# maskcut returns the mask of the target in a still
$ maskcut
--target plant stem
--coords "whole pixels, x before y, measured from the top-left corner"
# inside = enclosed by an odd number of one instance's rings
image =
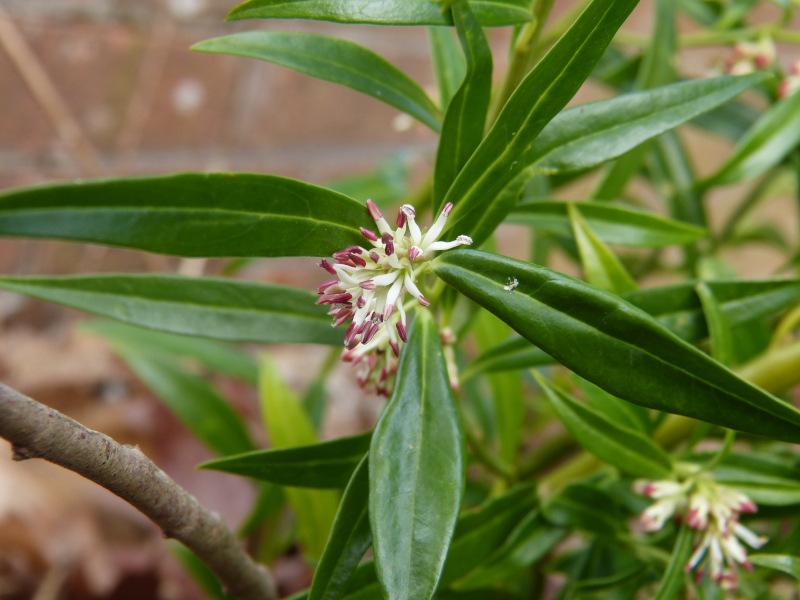
[[[41,458],[71,470],[107,489],[135,507],[160,527],[166,537],[178,540],[198,556],[218,577],[228,593],[242,600],[277,600],[277,590],[270,574],[247,555],[232,534],[218,517],[200,505],[196,499],[172,480],[137,448],[121,445],[103,434],[88,429],[68,417],[0,384],[0,435],[12,444],[14,461]]]
[[[466,440],[473,451],[477,460],[490,471],[501,477],[511,485],[516,479],[508,465],[495,455],[485,446],[481,437],[471,423],[464,412],[461,405],[458,401],[456,405],[459,411],[465,434]]]

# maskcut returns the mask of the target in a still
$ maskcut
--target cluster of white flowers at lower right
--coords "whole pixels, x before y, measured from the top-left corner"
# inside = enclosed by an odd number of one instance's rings
[[[633,485],[634,491],[657,500],[642,513],[640,519],[646,531],[660,530],[668,518],[684,519],[688,526],[702,532],[692,555],[684,567],[687,572],[696,569],[696,581],[700,580],[707,570],[711,578],[725,590],[734,589],[738,584],[737,563],[752,571],[743,542],[756,549],[764,545],[767,539],[758,535],[739,522],[740,514],[757,512],[757,507],[747,496],[729,487],[716,483],[710,473],[695,473],[684,480],[637,480]]]

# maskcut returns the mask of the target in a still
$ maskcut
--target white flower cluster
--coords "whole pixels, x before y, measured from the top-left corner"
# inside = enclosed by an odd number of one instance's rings
[[[686,572],[700,567],[696,573],[697,582],[702,578],[707,567],[710,577],[724,589],[734,589],[737,585],[737,563],[752,571],[743,542],[754,548],[759,548],[766,543],[767,539],[759,536],[739,522],[740,514],[757,512],[757,506],[745,495],[729,487],[716,483],[710,475],[703,473],[690,477],[682,482],[671,480],[637,480],[633,486],[634,491],[657,500],[643,512],[640,519],[646,531],[655,531],[662,528],[667,519],[673,516],[677,519],[685,519],[688,526],[703,532],[690,558],[684,567]]]
[[[757,70],[767,68],[773,64],[776,58],[776,49],[770,37],[764,37],[755,42],[743,41],[734,45],[732,54],[726,61],[726,72],[731,75],[744,75],[752,73]]]
[[[351,246],[333,255],[335,263],[324,259],[319,265],[337,278],[321,284],[317,290],[320,296],[317,303],[331,305],[329,313],[334,318],[333,326],[338,326],[350,321],[343,340],[347,349],[342,358],[360,365],[358,375],[359,384],[386,395],[391,393],[401,342],[407,342],[407,321],[403,303],[408,292],[424,307],[430,304],[417,287],[416,282],[421,266],[431,258],[435,252],[473,243],[469,236],[458,236],[456,240],[449,242],[438,241],[453,207],[452,203],[446,204],[430,230],[421,230],[415,220],[416,212],[413,206],[406,204],[401,207],[396,222],[397,228],[393,231],[374,202],[368,199],[367,208],[377,227],[378,233],[361,227],[362,235],[370,242],[371,248]]]
[[[781,98],[785,98],[800,90],[800,60],[796,60],[791,64],[788,72],[786,75],[781,81],[778,88],[778,96]]]

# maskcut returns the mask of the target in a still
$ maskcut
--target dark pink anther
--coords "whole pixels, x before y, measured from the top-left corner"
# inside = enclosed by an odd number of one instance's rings
[[[366,266],[366,261],[361,257],[354,254],[350,254],[350,260],[355,263],[359,266],[364,267]]]
[[[408,343],[408,340],[405,327],[401,321],[396,322],[396,328],[399,335],[399,336],[404,343]]]
[[[389,243],[388,242],[393,240],[393,235],[389,232],[384,232],[381,237],[381,241],[385,244]]]
[[[377,241],[377,236],[374,232],[363,227],[360,227],[360,231],[364,237],[371,241]]]
[[[451,202],[447,202],[449,203],[446,203],[441,212],[445,217],[449,216],[453,208],[453,203]]]
[[[390,240],[390,241],[386,243],[385,248],[385,253],[388,257],[395,253],[394,252],[394,246],[393,241]]]
[[[390,341],[389,344],[391,347],[396,357],[400,357],[399,356],[400,351],[399,346],[396,342]]]
[[[429,306],[430,305],[430,301],[426,299],[421,293],[418,299],[419,304],[425,307]]]
[[[319,294],[323,294],[327,288],[339,283],[338,279],[334,280],[331,280],[324,283],[317,287],[317,291]]]
[[[406,222],[406,217],[405,213],[401,210],[399,210],[396,222],[398,228],[403,228]]]
[[[360,255],[363,253],[363,249],[360,247],[355,245],[351,245],[344,249],[344,251],[351,253]]]
[[[373,262],[377,263],[380,261],[380,257],[377,252],[373,252],[375,251],[369,253],[370,258]]]
[[[333,267],[327,260],[324,259],[317,265],[334,275],[337,275],[337,273]]]
[[[419,257],[421,253],[421,249],[416,246],[412,246],[412,247],[409,251],[408,256],[410,261],[414,261]]]
[[[382,316],[382,319],[385,321],[389,319],[393,313],[395,308],[396,307],[392,304],[387,304],[384,308]]]
[[[366,290],[374,290],[376,286],[372,280],[368,280],[363,282],[359,283],[359,287]]]
[[[370,215],[374,221],[377,221],[383,217],[382,213],[376,204],[369,198],[366,203],[367,207],[369,211]]]
[[[357,308],[363,308],[366,302],[363,296],[359,296],[356,303]]]

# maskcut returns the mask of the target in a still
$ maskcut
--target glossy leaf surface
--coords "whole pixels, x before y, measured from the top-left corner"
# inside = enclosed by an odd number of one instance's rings
[[[539,266],[473,250],[454,250],[441,255],[432,264],[434,272],[446,282],[511,325],[521,334],[568,368],[617,397],[639,405],[693,417],[731,428],[786,441],[800,441],[800,411],[736,376],[699,350],[680,339],[645,313],[618,297],[601,291],[583,282]],[[512,294],[503,289],[508,276],[516,277],[520,284]]]
[[[706,186],[731,184],[757,177],[783,160],[800,142],[800,95],[792,94],[762,114],[739,142],[726,162],[718,172],[702,183]]]
[[[83,323],[80,330],[112,340],[117,340],[124,343],[137,345],[144,348],[184,357],[194,360],[209,370],[242,380],[253,385],[257,383],[258,371],[254,360],[248,355],[232,347],[206,340],[153,331],[114,322],[96,320]]]
[[[35,297],[134,325],[166,332],[229,341],[246,341],[272,343],[317,343],[335,345],[341,344],[343,333],[333,329],[323,306],[315,306],[317,296],[310,291],[278,285],[209,277],[195,278],[173,275],[96,275],[98,276],[34,277],[22,278],[0,277],[0,289]]]
[[[556,413],[568,430],[582,446],[605,462],[614,466],[627,473],[641,477],[668,478],[672,472],[670,460],[666,453],[647,436],[639,431],[624,426],[611,420],[601,413],[579,402],[561,390],[550,385],[545,378],[534,371],[534,376],[546,395]]]
[[[102,244],[188,257],[238,257],[325,256],[363,240],[358,228],[373,225],[364,206],[352,199],[324,188],[278,176],[235,173],[184,173],[160,176],[63,182],[0,192],[0,235],[65,240]]]
[[[130,367],[182,423],[208,447],[217,454],[224,455],[237,454],[255,449],[243,420],[224,397],[204,379],[185,370],[157,353],[150,353],[141,347],[116,341],[110,342],[114,349]]]
[[[257,451],[226,457],[201,464],[201,468],[216,470],[288,486],[312,488],[344,488],[350,480],[356,467],[368,451],[372,433],[368,432],[363,434],[326,441],[313,444]]]
[[[436,589],[459,512],[464,485],[465,469],[462,433],[450,387],[437,327],[430,313],[419,310],[410,331],[409,342],[401,355],[395,390],[375,429],[370,450],[370,518],[378,577],[388,600],[428,600]]]
[[[616,256],[595,234],[588,225],[576,205],[571,204],[568,211],[573,233],[579,252],[585,280],[598,288],[620,295],[636,289],[636,283]]]
[[[453,17],[466,61],[466,72],[461,84],[448,105],[444,119],[435,163],[433,190],[433,214],[438,213],[448,190],[458,174],[482,140],[490,99],[492,80],[492,54],[485,36],[466,0],[458,0],[451,5]]]
[[[347,583],[372,541],[369,522],[368,500],[369,490],[368,458],[364,456],[355,471],[343,495],[331,532],[330,537],[317,567],[309,593],[309,600],[337,600],[343,596]]]
[[[594,0],[584,11],[578,19],[519,85],[508,101],[489,132],[454,182],[445,199],[455,205],[447,225],[459,234],[474,235],[482,214],[502,190],[518,176],[527,165],[523,160],[533,142],[545,126],[569,101],[589,75],[616,31],[636,5],[637,0]],[[479,244],[494,227],[488,227],[475,242]],[[498,223],[506,216],[501,213]]]
[[[730,367],[734,361],[734,345],[733,332],[727,318],[709,285],[705,282],[699,282],[696,288],[697,295],[700,299],[709,332],[712,356],[723,364]]]
[[[259,31],[255,32],[244,32],[204,41],[192,46],[194,50],[256,58],[280,65],[314,77],[342,85],[371,96],[409,114],[436,131],[440,130],[440,118],[437,108],[420,87],[400,70],[371,50],[350,41],[311,33],[276,31]]]
[[[566,527],[575,527],[606,536],[615,535],[625,528],[624,521],[625,515],[610,495],[596,488],[583,484],[574,484],[565,488],[547,500],[542,507],[543,515],[553,524]]]
[[[707,233],[704,229],[674,220],[664,218],[638,210],[605,204],[583,202],[576,204],[591,229],[601,241],[625,246],[657,248],[672,245],[682,245],[696,241]],[[572,232],[569,219],[568,210],[571,203],[560,201],[526,201],[515,206],[505,222],[523,225],[564,236],[569,236]]]
[[[753,85],[768,78],[768,74],[756,73],[748,76],[728,76],[678,83],[650,90],[622,95],[606,100],[597,101],[565,110],[553,119],[520,160],[521,164],[531,167],[533,173],[557,173],[586,169],[617,157],[647,140],[672,129],[698,115],[724,103]]]
[[[384,25],[452,25],[452,20],[447,12],[442,10],[438,3],[427,0],[382,0],[378,2],[364,2],[360,0],[250,0],[233,9],[228,16],[229,20],[260,18],[310,19],[350,23],[366,23]],[[470,5],[483,26],[500,26],[518,24],[532,20],[529,4],[523,0],[471,0]]]

